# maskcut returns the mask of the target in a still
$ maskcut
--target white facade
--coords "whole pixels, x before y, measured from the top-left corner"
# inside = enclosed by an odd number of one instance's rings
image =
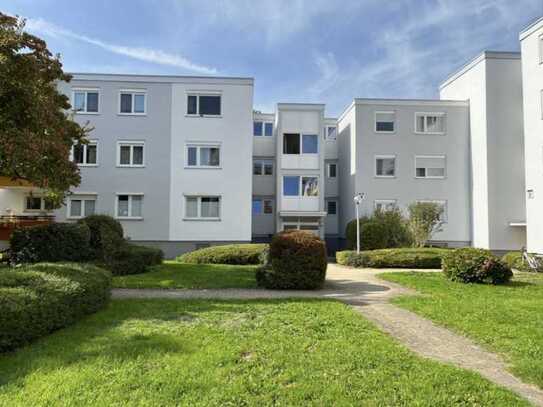
[[[529,252],[543,253],[543,113],[543,19],[540,19],[521,33],[520,37],[522,57],[522,67],[524,120],[525,128],[524,132],[526,167],[526,183],[527,195],[526,204],[527,248]]]

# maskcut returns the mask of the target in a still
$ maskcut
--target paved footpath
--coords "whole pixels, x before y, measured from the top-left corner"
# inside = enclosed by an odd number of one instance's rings
[[[128,298],[218,299],[258,299],[281,298],[333,298],[347,303],[386,332],[398,340],[411,350],[422,356],[474,371],[491,381],[509,389],[528,400],[535,405],[543,407],[543,391],[535,386],[524,383],[507,371],[507,366],[499,356],[483,349],[465,337],[438,326],[428,320],[413,313],[390,304],[389,300],[396,296],[406,294],[415,294],[415,292],[396,284],[379,279],[376,275],[384,272],[400,270],[372,269],[356,269],[329,263],[327,274],[327,281],[324,289],[317,291],[303,291],[248,289],[200,289],[196,290],[178,289],[113,289],[113,298],[121,299]]]

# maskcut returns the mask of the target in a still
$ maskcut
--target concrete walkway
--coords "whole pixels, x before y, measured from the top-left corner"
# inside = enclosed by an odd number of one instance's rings
[[[415,294],[415,292],[390,282],[379,279],[377,275],[384,272],[401,270],[371,269],[356,269],[329,263],[325,288],[318,291],[302,291],[247,289],[184,290],[178,289],[113,289],[113,298],[166,298],[189,299],[258,299],[281,298],[333,298],[347,303],[386,332],[398,340],[411,350],[424,357],[452,364],[459,367],[477,372],[487,379],[516,393],[538,406],[543,406],[543,391],[535,386],[524,383],[507,371],[507,366],[499,356],[483,349],[467,338],[435,325],[430,321],[406,310],[401,309],[389,303],[390,298],[404,294]]]

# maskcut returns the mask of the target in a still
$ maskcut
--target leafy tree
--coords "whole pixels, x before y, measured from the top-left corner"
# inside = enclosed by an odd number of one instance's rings
[[[25,180],[47,191],[48,198],[57,206],[61,203],[67,190],[81,182],[77,165],[69,160],[69,153],[73,143],[87,143],[85,137],[89,129],[74,122],[67,113],[71,107],[68,98],[57,91],[57,81],[70,81],[71,77],[63,72],[59,55],[53,56],[44,41],[24,31],[25,21],[16,17],[5,15],[0,12],[0,175]]]
[[[435,203],[426,203],[419,202],[411,204],[408,208],[409,216],[408,226],[413,239],[413,245],[416,247],[424,247],[434,234],[441,231],[443,223],[441,219],[443,208],[439,205]]]

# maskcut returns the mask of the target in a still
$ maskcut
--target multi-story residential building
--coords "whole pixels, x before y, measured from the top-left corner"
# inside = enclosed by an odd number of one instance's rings
[[[405,212],[413,201],[434,201],[442,206],[443,229],[433,237],[435,243],[454,247],[469,245],[500,251],[518,249],[527,242],[529,251],[543,253],[543,94],[543,18],[521,32],[522,53],[485,52],[448,78],[440,88],[440,100],[355,99],[337,119],[326,117],[324,104],[278,103],[274,113],[253,112],[253,80],[249,78],[76,74],[70,83],[59,83],[59,90],[71,98],[75,120],[93,127],[88,144],[73,147],[72,159],[79,164],[83,183],[72,190],[63,208],[52,212],[38,191],[30,185],[0,178],[0,211],[10,219],[23,219],[28,223],[48,221],[50,215],[61,221],[73,221],[95,212],[113,215],[123,224],[127,237],[137,243],[161,247],[168,258],[205,245],[267,240],[278,231],[292,229],[308,230],[326,239],[330,249],[342,248],[347,223],[355,217],[354,194],[365,192],[362,214],[397,206]],[[0,223],[0,241],[10,233]]]

